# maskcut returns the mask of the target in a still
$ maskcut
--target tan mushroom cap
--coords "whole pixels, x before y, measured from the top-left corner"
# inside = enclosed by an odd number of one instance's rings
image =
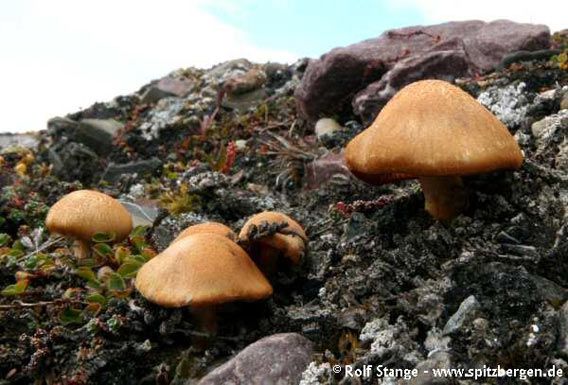
[[[132,229],[132,219],[131,215],[119,201],[103,193],[91,190],[79,190],[68,194],[63,197],[51,207],[46,218],[46,226],[50,232],[72,237],[84,241],[88,241],[98,232],[114,233],[118,242],[128,236]]]
[[[378,184],[421,176],[449,176],[473,174],[493,171],[499,169],[518,169],[523,161],[523,155],[517,143],[508,130],[495,116],[471,96],[459,88],[441,80],[421,80],[413,83],[403,88],[386,104],[370,127],[358,135],[347,145],[345,155],[347,165],[356,176],[365,181]]]
[[[206,222],[190,226],[185,229],[176,237],[172,243],[179,241],[181,239],[194,234],[205,233],[212,233],[221,235],[226,237],[232,240],[236,240],[236,235],[231,228],[221,223],[215,222]]]
[[[189,306],[199,308],[235,301],[252,301],[259,300],[269,297],[272,293],[272,287],[244,250],[234,242],[219,234],[207,233],[198,233],[186,237],[172,244],[161,253],[142,266],[137,275],[135,285],[138,291],[148,300],[164,307],[178,307]]]
[[[287,215],[279,212],[266,211],[255,215],[248,219],[243,226],[239,234],[239,239],[248,241],[248,234],[252,225],[259,226],[262,222],[275,223],[280,223],[284,222],[289,225],[283,229],[291,233],[287,234],[278,233],[258,240],[259,243],[269,246],[278,250],[286,257],[290,259],[295,264],[299,263],[304,253],[306,247],[307,237],[304,230],[301,225]]]

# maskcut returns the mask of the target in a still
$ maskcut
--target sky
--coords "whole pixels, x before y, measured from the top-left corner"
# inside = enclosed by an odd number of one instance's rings
[[[44,129],[49,118],[73,112],[99,102],[112,100],[116,96],[132,93],[148,82],[166,75],[175,69],[192,66],[206,68],[227,60],[244,57],[255,62],[293,62],[301,57],[318,57],[334,47],[343,46],[380,35],[385,29],[455,20],[479,19],[489,21],[502,18],[523,22],[546,24],[554,31],[567,28],[568,1],[559,0],[326,0],[48,0],[0,0],[0,132],[20,132]]]

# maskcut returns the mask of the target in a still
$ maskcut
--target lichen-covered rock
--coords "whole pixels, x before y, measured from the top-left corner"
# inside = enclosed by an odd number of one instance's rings
[[[266,337],[248,346],[228,362],[216,369],[200,380],[199,385],[279,385],[295,385],[300,382],[302,374],[311,361],[312,349],[312,343],[301,335],[293,333],[279,334]]]

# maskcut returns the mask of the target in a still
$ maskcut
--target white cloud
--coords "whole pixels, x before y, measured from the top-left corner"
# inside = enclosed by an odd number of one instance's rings
[[[0,8],[0,103],[3,112],[0,118],[0,132],[44,129],[48,118],[87,107],[97,101],[107,101],[118,95],[131,93],[147,82],[180,67],[208,67],[226,60],[243,57],[259,62],[271,61],[290,62],[298,57],[290,52],[266,49],[255,46],[243,32],[223,22],[204,11],[202,6],[206,0],[163,0],[159,2],[150,0],[83,0],[25,0],[16,2],[1,2]]]
[[[387,0],[388,4],[394,8],[417,9],[422,13],[426,23],[475,19],[490,21],[498,19],[508,19],[514,21],[548,25],[553,32],[561,29],[568,28],[568,7],[565,1],[555,0],[466,0]]]

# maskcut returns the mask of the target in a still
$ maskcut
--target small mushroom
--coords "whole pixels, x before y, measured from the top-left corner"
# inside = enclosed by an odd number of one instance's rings
[[[270,284],[244,250],[234,242],[222,235],[211,233],[197,233],[183,238],[173,243],[161,253],[143,265],[137,274],[135,285],[138,291],[149,301],[164,307],[175,308],[190,307],[205,329],[212,332],[216,329],[214,313],[217,306],[228,302],[239,301],[256,301],[269,297],[273,290]]]
[[[301,225],[287,215],[278,212],[266,211],[255,215],[248,219],[239,233],[239,241],[247,246],[249,253],[262,270],[268,274],[273,273],[280,256],[283,256],[295,265],[299,264],[305,252],[307,244],[307,237]]]
[[[494,171],[500,169],[518,169],[523,161],[523,155],[517,143],[504,124],[471,96],[459,88],[441,80],[423,80],[411,84],[403,88],[386,104],[370,127],[358,135],[347,145],[345,155],[347,165],[356,177],[372,184],[383,184],[405,179],[419,178],[425,198],[425,209],[436,219],[449,220],[460,214],[467,206],[467,196],[460,176]]]
[[[172,243],[174,243],[190,235],[201,233],[212,233],[221,235],[226,237],[231,240],[235,241],[237,239],[236,235],[232,230],[232,229],[225,225],[217,222],[206,222],[190,226],[185,229],[176,237]]]
[[[86,258],[90,253],[91,238],[97,233],[113,233],[115,241],[120,241],[128,236],[132,229],[132,216],[119,201],[105,194],[91,190],[78,190],[64,196],[50,208],[46,220],[46,226],[51,233],[56,233],[75,239],[75,254],[79,259]]]

